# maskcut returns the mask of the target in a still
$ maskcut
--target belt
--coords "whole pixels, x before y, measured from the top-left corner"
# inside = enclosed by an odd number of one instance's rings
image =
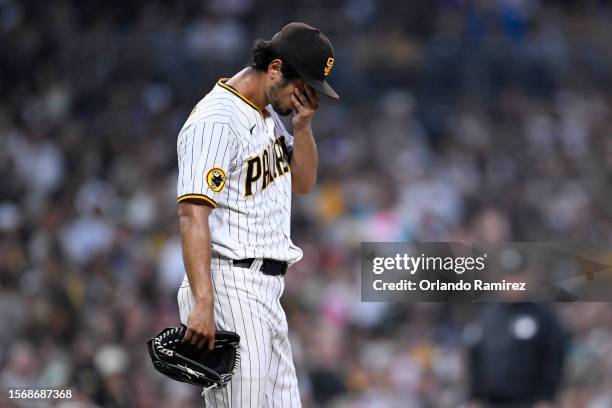
[[[280,261],[271,259],[263,259],[263,261],[260,270],[263,274],[275,276],[278,275],[285,275],[288,267],[288,263],[284,261]],[[256,259],[254,258],[246,258],[248,259],[234,260],[232,261],[234,266],[246,268],[250,268]]]

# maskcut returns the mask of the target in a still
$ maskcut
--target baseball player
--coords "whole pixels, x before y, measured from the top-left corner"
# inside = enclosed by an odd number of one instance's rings
[[[332,44],[322,32],[306,24],[294,22],[287,25],[269,41],[257,40],[253,48],[251,64],[231,78],[219,80],[211,91],[197,104],[181,130],[177,142],[179,173],[177,191],[183,255],[186,275],[177,295],[181,320],[188,328],[183,340],[199,347],[212,347],[215,329],[235,331],[240,335],[241,362],[239,370],[227,387],[203,391],[206,407],[301,407],[288,336],[287,320],[279,301],[284,289],[284,276],[288,266],[302,258],[302,252],[290,239],[291,192],[307,193],[316,182],[317,153],[310,122],[319,105],[319,93],[337,99],[338,95],[325,80],[335,62]],[[278,116],[292,114],[293,135],[286,131]]]

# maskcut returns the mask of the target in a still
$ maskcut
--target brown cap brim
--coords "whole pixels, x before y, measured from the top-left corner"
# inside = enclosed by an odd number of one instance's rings
[[[325,80],[318,80],[307,76],[301,73],[301,78],[313,88],[320,93],[331,98],[338,100],[340,99],[339,95],[335,91]]]

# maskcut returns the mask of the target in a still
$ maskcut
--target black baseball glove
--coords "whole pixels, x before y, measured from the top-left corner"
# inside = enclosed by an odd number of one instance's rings
[[[181,324],[177,327],[166,328],[153,338],[147,342],[149,353],[156,370],[175,380],[209,388],[223,387],[229,382],[239,365],[240,358],[239,351],[239,344],[240,338],[238,334],[228,331],[216,331],[214,343],[214,348],[211,352],[205,347],[200,349],[189,343],[182,345],[181,341],[186,331],[186,326]]]

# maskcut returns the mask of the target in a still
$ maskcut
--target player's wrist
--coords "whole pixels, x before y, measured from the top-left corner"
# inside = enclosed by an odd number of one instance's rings
[[[307,121],[301,122],[297,122],[293,124],[293,131],[294,135],[298,134],[302,132],[307,132],[311,131],[311,121],[309,120]]]
[[[214,303],[214,298],[213,294],[212,289],[210,290],[206,290],[198,292],[200,293],[194,294],[194,299],[196,306],[201,307],[208,307],[213,305]]]
[[[201,296],[195,297],[194,295],[194,298],[196,306],[209,306],[214,304],[214,299],[212,295],[212,294],[208,295]]]

